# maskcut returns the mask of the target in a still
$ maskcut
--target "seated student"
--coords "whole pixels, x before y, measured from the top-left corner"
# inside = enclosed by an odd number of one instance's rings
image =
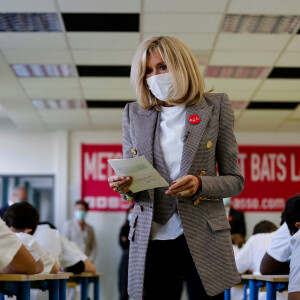
[[[39,219],[39,214],[37,210],[32,205],[27,202],[22,202],[20,203],[16,203],[8,207],[8,208],[4,216],[4,220],[11,231],[15,232],[17,236],[39,264],[41,265],[40,271],[39,273],[47,274],[52,273],[57,273],[59,269],[58,263],[55,258],[46,252],[36,241],[32,235],[33,235],[37,227]]]
[[[270,246],[264,256],[261,263],[260,270],[261,274],[265,275],[274,274],[272,275],[279,274],[289,274],[289,262],[288,260],[291,254],[291,250],[290,243],[291,235],[289,231],[288,227],[284,219],[283,220],[281,227],[277,230],[275,235]],[[289,199],[299,199],[299,193]],[[285,217],[285,210],[281,216]]]
[[[59,261],[60,264],[65,271],[70,272],[76,273],[89,272],[95,273],[96,269],[92,262],[88,259],[86,255],[77,247],[77,245],[61,235],[57,229],[51,228],[49,224],[43,224],[38,226],[35,232],[34,236],[38,243]]]
[[[261,221],[255,226],[253,231],[254,235],[250,237],[244,246],[235,257],[237,268],[240,275],[246,271],[252,270],[252,274],[260,274],[260,266],[262,258],[271,243],[276,231],[277,227],[272,222],[268,221]],[[259,231],[261,233],[255,233]]]
[[[288,291],[288,300],[300,300],[300,231],[298,230],[300,227],[300,194],[298,194],[288,200],[286,204],[285,213],[285,218],[287,226],[291,235],[290,242],[291,257],[290,264],[290,269]]]
[[[0,218],[0,273],[4,273],[6,274],[10,273],[19,274],[17,273],[31,275],[37,273],[38,269],[37,263],[27,249],[23,246],[21,241],[11,232],[4,222]]]

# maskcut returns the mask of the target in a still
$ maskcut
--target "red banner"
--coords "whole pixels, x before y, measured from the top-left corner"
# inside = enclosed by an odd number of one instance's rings
[[[98,211],[115,212],[124,211],[131,205],[125,201],[116,193],[110,188],[107,180],[109,176],[113,175],[114,171],[107,162],[108,159],[118,159],[122,158],[122,145],[92,145],[82,144],[81,156],[82,170],[82,186],[81,195],[84,200],[88,202],[91,211]]]
[[[232,207],[240,211],[265,212],[282,212],[285,207],[286,200],[292,196],[300,192],[300,146],[239,146],[239,160],[243,175],[245,179],[245,186],[244,190],[239,196],[232,199]]]
[[[232,207],[240,211],[265,212],[279,212],[284,211],[286,200],[290,197],[300,192],[300,146],[239,146],[239,160],[243,175],[245,179],[245,187],[243,192],[239,196],[232,198]],[[107,162],[107,159],[122,158],[122,145],[90,145],[82,144],[82,198],[88,202],[91,210],[116,212],[126,210],[130,204],[124,201],[119,195],[109,188],[107,180],[114,172]]]

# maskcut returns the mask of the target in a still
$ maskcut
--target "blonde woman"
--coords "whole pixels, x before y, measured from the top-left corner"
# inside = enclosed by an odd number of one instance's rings
[[[238,162],[238,149],[233,130],[234,116],[227,94],[214,94],[210,92],[204,92],[204,82],[194,57],[189,48],[181,41],[172,37],[163,36],[151,38],[141,43],[134,57],[131,70],[131,80],[138,102],[126,105],[123,120],[123,149],[124,159],[144,155],[148,160],[169,183],[169,187],[143,191],[135,194],[131,193],[132,178],[114,175],[109,178],[110,187],[128,200],[136,201],[130,224],[129,238],[130,242],[129,275],[128,290],[131,297],[136,300],[147,299],[180,299],[181,285],[182,280],[186,280],[190,299],[223,299],[223,291],[231,287],[240,281],[235,264],[231,242],[230,229],[223,203],[222,198],[236,196],[243,190],[244,182]],[[219,174],[215,173],[217,165]]]

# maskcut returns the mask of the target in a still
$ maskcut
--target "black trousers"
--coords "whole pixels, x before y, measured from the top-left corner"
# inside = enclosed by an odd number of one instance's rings
[[[129,296],[128,295],[127,289],[128,283],[128,270],[129,254],[129,250],[127,249],[125,250],[123,250],[121,260],[118,271],[118,285],[120,297],[118,298],[121,300],[128,300]]]
[[[149,244],[146,259],[144,286],[144,300],[180,300],[182,290],[183,282],[186,281],[188,294],[190,300],[208,299],[219,300],[224,300],[224,293],[222,293],[212,297],[208,296],[205,291],[191,255],[186,241],[184,235],[182,235],[174,240],[158,240],[150,241]]]

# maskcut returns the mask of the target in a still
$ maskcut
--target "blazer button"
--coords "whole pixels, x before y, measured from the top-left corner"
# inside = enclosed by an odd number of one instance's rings
[[[137,152],[135,148],[131,148],[131,151],[134,156],[135,154],[136,156]]]
[[[202,170],[204,171],[201,171],[199,175],[201,176],[205,176],[206,175],[206,171]]]
[[[208,149],[212,147],[212,145],[213,145],[211,141],[208,141],[206,146],[207,146]]]
[[[139,209],[142,213],[144,211],[144,207],[143,206],[139,206]]]

